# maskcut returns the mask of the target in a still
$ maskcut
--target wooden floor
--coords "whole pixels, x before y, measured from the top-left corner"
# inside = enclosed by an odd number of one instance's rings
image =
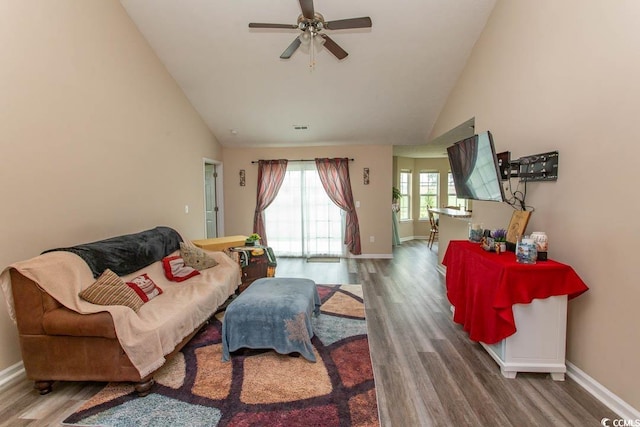
[[[602,418],[619,418],[569,378],[563,382],[554,382],[545,374],[518,374],[517,379],[502,378],[498,367],[481,346],[468,340],[466,333],[451,320],[451,312],[444,291],[443,279],[436,270],[437,248],[429,250],[424,241],[411,241],[394,248],[394,260],[343,260],[339,263],[309,263],[302,259],[279,258],[276,275],[282,277],[307,277],[321,284],[361,283],[364,288],[370,342],[382,426],[599,426]],[[64,418],[100,388],[101,384],[83,383],[55,383],[53,393],[42,397],[31,389],[32,384],[25,380],[0,393],[0,426],[59,426]]]

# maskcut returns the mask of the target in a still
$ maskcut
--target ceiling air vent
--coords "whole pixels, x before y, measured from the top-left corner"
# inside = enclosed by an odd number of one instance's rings
[[[308,130],[309,128],[309,126],[307,125],[293,125],[293,129],[299,131],[304,130]]]

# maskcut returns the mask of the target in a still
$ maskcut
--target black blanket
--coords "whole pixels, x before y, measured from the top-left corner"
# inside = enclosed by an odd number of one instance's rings
[[[107,268],[120,276],[134,272],[160,260],[171,253],[179,249],[179,245],[182,240],[181,235],[171,228],[161,226],[156,228],[133,234],[119,236],[95,242],[64,248],[51,249],[43,252],[60,251],[69,251],[81,257],[89,266],[95,278],[99,277]]]

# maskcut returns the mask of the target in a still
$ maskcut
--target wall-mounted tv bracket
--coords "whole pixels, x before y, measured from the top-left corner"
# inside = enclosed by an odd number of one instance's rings
[[[504,152],[498,153],[496,154],[501,181],[507,181],[510,177],[510,154],[509,150]]]
[[[519,160],[511,161],[510,158],[510,151],[504,151],[506,152],[497,153],[496,155],[498,162],[498,166],[500,174],[501,180],[505,181],[515,177],[519,176]]]
[[[558,169],[559,155],[558,151],[553,151],[544,153],[522,157],[517,160],[519,172],[518,174],[520,181],[555,181],[558,177]],[[515,177],[512,173],[510,177]]]
[[[519,171],[520,165],[519,161],[514,161],[509,163],[510,171],[510,175],[508,176],[515,178],[515,177],[519,177]]]

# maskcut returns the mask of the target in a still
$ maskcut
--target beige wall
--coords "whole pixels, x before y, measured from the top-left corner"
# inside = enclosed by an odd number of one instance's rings
[[[527,186],[527,203],[535,207],[528,231],[543,230],[550,236],[550,257],[571,264],[591,289],[587,293],[570,302],[567,347],[567,359],[634,407],[640,408],[638,319],[640,265],[636,258],[640,229],[635,214],[640,207],[635,191],[638,179],[637,159],[640,155],[640,128],[636,125],[640,112],[640,57],[639,2],[614,0],[608,2],[579,0],[523,2],[499,0],[490,19],[444,109],[432,134],[438,135],[469,117],[476,116],[476,131],[492,130],[497,151],[510,150],[513,158],[554,150],[560,151],[558,182],[532,183]],[[474,214],[490,227],[507,225],[511,211],[508,206],[479,202],[474,205]]]
[[[203,157],[220,159],[222,149],[126,14],[119,2],[110,0],[33,1],[3,1],[0,5],[0,57],[2,61],[0,68],[0,199],[3,203],[0,212],[0,269],[17,260],[30,258],[49,248],[76,244],[162,225],[174,226],[188,238],[201,237],[203,232]],[[7,315],[4,297],[0,295],[0,371],[21,360],[15,326]],[[190,214],[184,214],[184,205],[190,205]]]
[[[262,159],[312,159],[316,157],[347,157],[356,159],[349,166],[353,195],[355,200],[360,202],[360,208],[356,208],[359,221],[363,256],[390,256],[392,252],[391,232],[392,226],[391,211],[392,163],[392,147],[389,145],[359,146],[340,146],[281,148],[268,148],[242,149],[224,148],[223,153],[225,161],[224,168],[225,192],[224,196],[225,212],[225,234],[230,235],[251,233],[255,208],[258,166],[250,161]],[[370,185],[364,185],[362,177],[364,167],[370,168]],[[243,168],[246,172],[246,187],[239,186],[239,172]],[[370,236],[374,237],[375,242],[370,242]]]

